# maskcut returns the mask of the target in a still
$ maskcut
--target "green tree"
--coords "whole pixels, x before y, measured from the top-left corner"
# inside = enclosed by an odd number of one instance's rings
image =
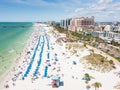
[[[97,88],[103,87],[101,86],[103,85],[99,82],[96,82],[91,85],[95,88],[95,90],[97,90]]]
[[[85,42],[83,45],[86,49],[87,46]]]
[[[91,78],[90,77],[88,73],[85,73],[85,77],[87,78]]]
[[[109,63],[114,65],[114,64],[113,60],[110,60]]]
[[[85,83],[88,84],[89,83],[90,75],[87,73],[85,73],[84,78],[86,78]]]

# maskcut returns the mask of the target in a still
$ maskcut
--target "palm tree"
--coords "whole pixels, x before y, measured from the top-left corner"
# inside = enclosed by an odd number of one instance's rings
[[[85,73],[84,76],[85,80],[84,78],[86,85],[88,82],[89,80],[90,82],[90,75],[87,73]]]
[[[85,77],[87,78],[91,78],[90,77],[88,73],[85,73]]]
[[[101,86],[103,85],[99,82],[96,82],[91,85],[96,88],[94,89],[97,90],[97,88],[103,87]]]

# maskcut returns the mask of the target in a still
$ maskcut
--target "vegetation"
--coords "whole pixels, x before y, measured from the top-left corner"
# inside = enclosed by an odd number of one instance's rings
[[[76,33],[78,32],[69,31],[65,29],[60,27],[61,26],[55,26],[56,29],[61,33],[65,33],[68,38],[69,36],[69,39],[71,39],[75,41],[80,41],[80,40],[88,43],[91,45],[93,45],[97,42],[101,41],[104,42],[101,38],[92,36],[90,33],[87,33],[87,34],[84,32]],[[91,43],[89,43],[89,42],[90,42]]]
[[[66,44],[66,49],[70,51],[72,55],[76,54],[79,49],[84,48],[84,46],[80,44],[76,43],[68,43],[70,44]]]
[[[113,40],[112,39],[111,44],[115,46],[120,46],[120,43],[116,42]]]
[[[91,78],[90,77],[88,73],[85,73],[85,77],[87,78]]]
[[[118,82],[114,87],[115,90],[120,90],[120,82]]]
[[[86,84],[88,84],[90,80],[90,77],[88,73],[85,73],[84,78]]]
[[[99,38],[98,37],[94,37],[91,34],[78,33],[66,30],[64,28],[62,28],[60,26],[55,26],[56,29],[61,33],[65,33],[67,36],[70,36],[70,38],[72,38],[72,39],[74,38],[74,39],[79,40],[81,39],[81,40],[85,40],[85,41],[93,41],[95,39],[95,40],[99,40]],[[95,38],[96,38],[96,39]]]
[[[120,57],[116,57],[113,55],[102,50],[105,54],[106,53],[120,62]],[[118,51],[118,53],[119,53],[119,52]]]
[[[85,57],[84,58],[87,63],[85,64],[91,64],[86,66],[88,66],[88,68],[94,69],[101,72],[108,72],[115,68],[114,63],[112,60],[108,61],[107,58],[106,58],[99,54],[92,53],[92,54]],[[90,65],[91,65],[91,66],[90,67]]]
[[[85,80],[85,83],[88,84],[88,80]]]
[[[95,88],[95,90],[97,90],[97,88],[103,87],[101,86],[103,85],[99,82],[96,82],[91,85]]]
[[[110,64],[114,64],[113,60],[110,60],[109,62]]]
[[[58,32],[63,33],[65,33],[67,37],[68,38],[70,38],[66,41],[71,42],[75,42],[80,41],[84,43],[86,48],[86,44],[88,44],[94,47],[98,48],[99,42],[101,42],[105,44],[105,46],[108,46],[106,42],[100,38],[99,37],[95,37],[93,36],[89,33],[86,34],[85,32],[76,33],[76,32],[69,31],[66,29],[62,28],[59,26],[55,26],[55,28],[56,28]],[[113,54],[111,55],[110,52],[107,52],[103,51],[106,53],[110,55],[119,61],[120,63],[120,56],[118,57],[117,57],[114,55]],[[120,43],[116,42],[112,40],[111,45],[118,46],[120,46]],[[114,53],[119,53],[120,50],[115,50],[116,52]],[[102,62],[104,61],[102,60],[101,60]],[[113,48],[112,46],[111,49]]]
[[[59,32],[60,33],[66,33],[67,34],[68,33],[66,29],[65,31],[65,29],[60,27],[61,26],[55,26],[55,27]]]
[[[54,42],[59,43],[63,42],[62,41],[62,39],[58,39]]]

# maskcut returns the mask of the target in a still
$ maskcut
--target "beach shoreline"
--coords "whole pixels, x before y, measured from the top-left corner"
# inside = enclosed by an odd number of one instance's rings
[[[22,62],[24,61],[24,59],[25,51],[23,54],[22,52],[23,56],[20,60],[20,62],[18,62],[17,61],[16,66],[13,65],[13,67],[16,67],[19,70],[14,72],[12,70],[10,75],[6,75],[6,77],[3,77],[4,79],[9,82],[3,82],[3,84],[0,88],[2,90],[46,90],[54,90],[52,89],[59,90],[74,90],[72,89],[79,90],[86,90],[86,86],[88,85],[90,86],[89,90],[93,90],[95,88],[90,85],[96,81],[102,83],[102,87],[98,90],[104,90],[106,89],[113,90],[113,86],[120,80],[120,78],[115,75],[114,72],[119,71],[120,67],[116,66],[118,67],[114,70],[109,71],[111,72],[106,73],[102,73],[97,71],[91,70],[88,69],[87,66],[79,62],[81,58],[90,54],[90,49],[93,49],[95,53],[97,53],[101,54],[100,51],[104,57],[108,57],[108,60],[111,59],[113,60],[112,57],[107,56],[107,54],[93,47],[89,46],[82,48],[82,47],[78,49],[79,55],[75,54],[72,55],[70,51],[68,50],[66,50],[66,43],[64,42],[57,43],[56,40],[62,36],[62,34],[59,34],[58,38],[56,34],[53,34],[55,35],[49,33],[50,30],[54,30],[55,29],[45,26],[47,25],[41,24],[37,24],[36,28],[37,30],[35,36],[37,36],[34,43],[33,42],[30,46],[35,48],[36,47],[37,47],[34,52],[33,50],[32,53],[33,57],[35,52],[36,53],[35,56],[31,64],[30,57],[28,60],[27,64]],[[51,78],[54,76],[58,76],[60,77],[63,84],[63,85],[57,88],[52,88],[51,83]],[[91,77],[95,77],[91,79],[87,85],[85,82],[85,80],[83,80],[84,74],[85,74],[88,73]],[[22,68],[22,74],[17,75],[20,72],[22,66],[24,67],[25,65],[25,68]],[[11,87],[6,88],[5,89],[4,85],[8,84]],[[29,71],[29,66],[33,66],[30,69]],[[16,79],[15,81],[13,80],[11,80],[11,78]],[[37,38],[41,36],[40,40]],[[39,41],[41,42],[37,44],[37,41]],[[47,65],[48,69],[47,71],[46,67]],[[109,88],[108,85],[108,84],[110,84]],[[18,68],[20,65],[20,69]],[[33,73],[38,72],[35,74]],[[12,75],[12,74],[16,74],[14,75]]]
[[[19,55],[16,56],[16,58],[13,61],[12,65],[10,67],[4,74],[0,76],[0,87],[3,87],[6,82],[7,81],[11,78],[11,75],[13,74],[13,68],[16,67],[17,65],[23,61],[20,59],[21,56],[25,56],[26,50],[28,48],[29,44],[31,43],[32,39],[35,36],[36,30],[38,27],[36,27],[37,24],[35,23],[35,24],[33,24],[32,28],[34,28],[33,30],[35,31],[31,35],[27,41],[27,43],[26,46],[23,48],[22,52]],[[34,26],[35,26],[35,27]],[[32,36],[32,37],[31,37]],[[22,53],[22,54],[21,54]]]

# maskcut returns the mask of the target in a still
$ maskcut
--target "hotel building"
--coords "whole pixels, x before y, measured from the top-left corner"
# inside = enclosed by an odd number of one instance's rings
[[[83,17],[79,18],[73,18],[70,22],[70,26],[69,24],[68,30],[73,31],[79,32],[82,31],[86,31],[84,32],[89,31],[87,32],[92,31],[93,31],[94,27],[94,16],[90,17],[92,18],[85,17],[87,18]]]

